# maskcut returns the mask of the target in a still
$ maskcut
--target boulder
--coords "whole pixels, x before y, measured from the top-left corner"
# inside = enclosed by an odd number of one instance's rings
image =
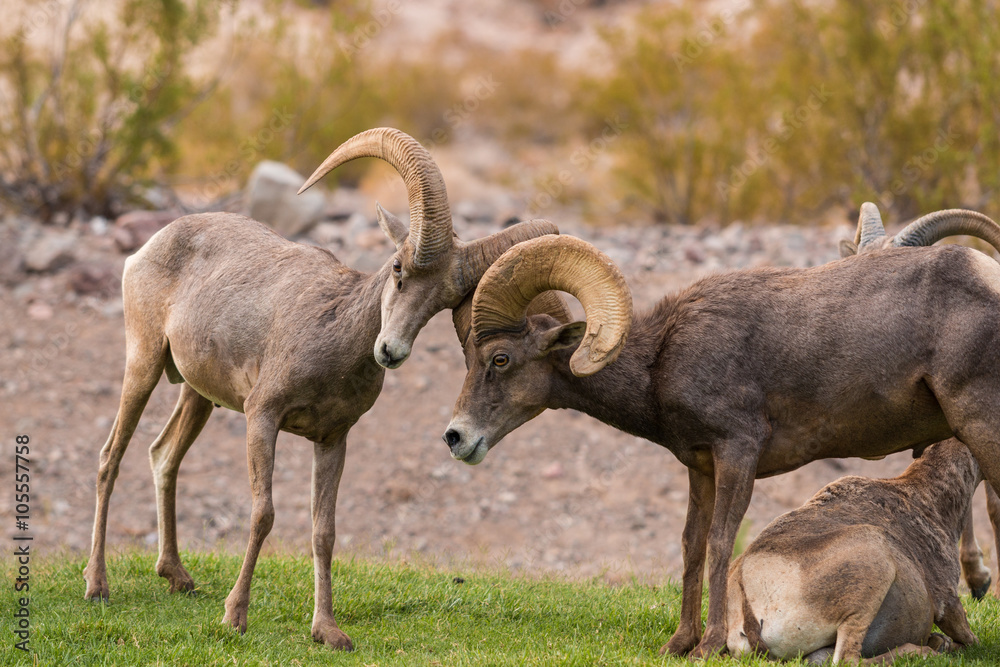
[[[38,237],[30,243],[24,254],[24,265],[27,270],[40,273],[55,271],[73,262],[75,258],[76,234],[72,232],[63,232],[61,233],[46,233]]]
[[[133,252],[146,243],[154,234],[182,214],[176,210],[153,211],[143,210],[127,212],[116,219],[112,233],[112,237],[119,250],[123,252]]]
[[[304,177],[287,165],[273,161],[263,161],[254,168],[247,185],[245,193],[245,204],[249,216],[266,224],[285,237],[291,237],[305,233],[323,218],[325,205],[325,196],[317,190],[310,190],[300,195],[295,194],[305,181]]]
[[[107,298],[118,293],[120,286],[120,278],[110,266],[94,263],[80,263],[71,268],[68,273],[68,284],[71,290],[78,295],[95,295]]]

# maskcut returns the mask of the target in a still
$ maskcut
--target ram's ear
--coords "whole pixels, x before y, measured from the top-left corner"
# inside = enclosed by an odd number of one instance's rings
[[[376,203],[377,219],[379,226],[396,247],[398,250],[407,238],[409,231],[408,227],[394,215],[382,208],[380,204]]]
[[[857,245],[853,242],[843,238],[838,245],[840,257],[843,258],[849,257],[857,254],[858,250]]]
[[[552,328],[540,334],[538,348],[539,356],[545,356],[556,350],[575,347],[582,341],[586,331],[586,322],[578,321]]]

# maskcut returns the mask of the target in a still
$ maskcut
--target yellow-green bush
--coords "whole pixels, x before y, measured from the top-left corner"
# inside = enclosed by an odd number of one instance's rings
[[[124,0],[110,7],[87,14],[88,5],[37,2],[24,4],[8,20],[0,54],[0,118],[0,197],[6,204],[47,219],[60,212],[112,215],[141,195],[136,186],[171,169],[175,157],[172,128],[200,98],[208,84],[191,74],[189,58],[196,47],[217,29],[222,0]],[[41,35],[54,37],[59,45],[48,53],[33,47]]]
[[[621,196],[661,219],[684,222],[702,219],[762,218],[801,221],[832,205],[854,207],[869,198],[894,217],[906,218],[922,211],[949,206],[967,206],[996,214],[1000,211],[1000,146],[997,141],[1000,116],[1000,28],[995,0],[962,0],[952,3],[884,3],[873,0],[834,0],[822,3],[781,0],[757,0],[710,11],[697,3],[646,8],[628,28],[607,32],[603,40],[613,56],[612,75],[591,81],[590,110],[595,119],[621,112],[631,123],[616,149]]]

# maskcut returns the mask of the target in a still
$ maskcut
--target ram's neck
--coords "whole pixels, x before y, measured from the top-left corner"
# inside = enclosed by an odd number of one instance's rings
[[[359,346],[369,350],[373,348],[375,340],[381,328],[381,296],[391,270],[391,264],[388,260],[379,270],[373,273],[364,273],[345,267],[339,273],[327,276],[322,288],[322,305],[319,316],[325,320],[328,326],[336,328],[338,339],[343,339],[347,330],[354,332],[350,337]],[[374,364],[374,356],[368,354]]]
[[[590,377],[576,377],[570,372],[568,362],[573,350],[561,352],[550,400],[550,407],[576,409],[618,429],[663,444],[662,428],[653,375],[656,358],[661,345],[662,333],[647,316],[634,318],[628,340],[617,360]]]

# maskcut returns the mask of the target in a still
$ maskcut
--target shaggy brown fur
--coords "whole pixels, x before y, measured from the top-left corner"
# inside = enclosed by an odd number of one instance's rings
[[[617,428],[665,446],[689,468],[690,502],[684,534],[684,588],[680,626],[663,650],[704,656],[725,647],[726,578],[735,535],[751,497],[754,478],[780,474],[821,458],[860,456],[872,458],[907,449],[919,450],[954,435],[974,451],[988,480],[1000,486],[1000,418],[995,407],[1000,393],[1000,265],[981,253],[955,246],[882,250],[808,269],[753,269],[708,277],[634,318],[627,342],[619,359],[591,377],[575,377],[567,367],[574,343],[552,332],[560,323],[540,315],[530,318],[525,332],[485,338],[467,357],[470,368],[446,438],[454,457],[463,458],[476,447],[495,445],[504,435],[549,407],[581,410]],[[709,612],[705,635],[701,631],[701,593],[706,554],[709,568]],[[499,353],[508,361],[501,370],[490,363]]]

